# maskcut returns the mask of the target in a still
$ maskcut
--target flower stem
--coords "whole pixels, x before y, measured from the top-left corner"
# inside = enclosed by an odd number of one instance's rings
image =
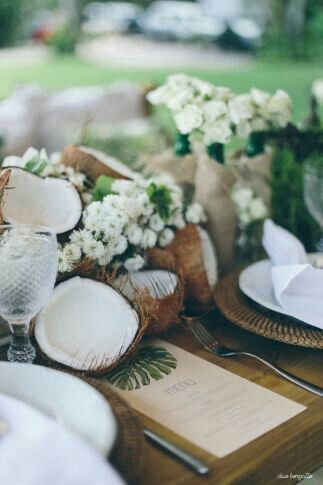
[[[221,143],[213,143],[207,147],[207,150],[209,157],[217,161],[218,163],[223,164],[224,164],[224,145]]]
[[[176,155],[179,156],[184,156],[190,153],[191,153],[191,151],[189,139],[189,135],[185,134],[177,133],[175,141],[174,150]]]
[[[248,143],[246,149],[246,154],[250,157],[251,157],[264,153],[265,147],[265,133],[263,132],[254,132],[249,135],[249,138]]]

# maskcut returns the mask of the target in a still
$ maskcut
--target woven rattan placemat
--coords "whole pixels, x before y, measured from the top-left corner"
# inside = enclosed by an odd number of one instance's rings
[[[317,329],[296,320],[265,309],[251,302],[241,291],[239,287],[239,278],[240,270],[235,270],[221,279],[217,285],[215,291],[215,300],[218,307],[225,317],[231,322],[249,331],[270,339],[294,345],[318,349],[323,349],[323,330]]]

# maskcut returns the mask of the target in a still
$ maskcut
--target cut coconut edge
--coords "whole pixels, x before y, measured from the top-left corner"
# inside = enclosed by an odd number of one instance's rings
[[[79,276],[73,276],[63,281],[56,286],[49,302],[34,320],[32,330],[38,347],[42,356],[47,360],[65,368],[78,372],[93,376],[105,374],[117,366],[134,353],[143,337],[148,323],[145,310],[136,302],[131,302],[116,288],[110,285],[110,278],[105,271],[97,273],[96,279]],[[87,295],[80,298],[81,293]],[[114,304],[114,311],[110,311]]]
[[[6,180],[5,192],[1,200],[1,219],[3,223],[12,224],[33,224],[46,226],[52,228],[58,236],[66,234],[70,232],[78,226],[82,217],[83,206],[80,194],[77,189],[70,181],[54,177],[41,177],[22,168],[14,167],[8,167],[0,172],[0,177],[8,173]],[[46,202],[51,202],[51,196],[57,196],[57,203],[54,198],[53,209],[45,213]],[[34,197],[38,189],[39,198]],[[53,219],[48,218],[48,214],[53,215]],[[18,213],[20,210],[20,217]]]

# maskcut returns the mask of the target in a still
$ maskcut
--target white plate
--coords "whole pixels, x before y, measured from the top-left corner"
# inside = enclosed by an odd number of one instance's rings
[[[0,392],[21,400],[59,421],[68,429],[78,434],[105,456],[109,455],[115,440],[117,428],[115,419],[111,409],[104,397],[94,388],[81,380],[68,374],[37,365],[23,364],[17,364],[6,362],[0,362]]]
[[[289,316],[283,309],[277,301],[274,294],[271,277],[271,263],[269,259],[264,260],[252,264],[242,271],[239,278],[239,287],[243,293],[255,302],[268,309]],[[320,254],[317,253],[308,254],[310,262],[314,262]]]

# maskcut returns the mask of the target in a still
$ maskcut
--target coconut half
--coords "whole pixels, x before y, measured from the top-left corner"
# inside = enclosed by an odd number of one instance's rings
[[[176,235],[172,243],[163,250],[154,248],[149,253],[149,264],[154,266],[158,265],[161,268],[169,266],[173,258],[173,264],[177,264],[182,274],[185,286],[185,296],[186,306],[195,311],[203,311],[209,308],[213,303],[213,293],[214,287],[217,281],[217,262],[212,243],[208,234],[205,230],[198,226],[189,223],[184,229],[177,231]]]
[[[3,222],[14,224],[31,224],[42,225],[50,227],[59,235],[63,234],[72,230],[78,225],[82,215],[82,204],[80,196],[75,186],[66,180],[50,177],[43,178],[20,168],[11,168],[9,177],[7,181],[7,189],[3,201],[1,209]]]
[[[151,335],[155,335],[164,331],[179,320],[179,315],[183,306],[183,288],[180,279],[175,273],[163,270],[152,270],[133,272],[116,278],[116,284],[124,295],[132,301],[136,299],[141,301],[147,312],[149,322],[147,327],[146,334]]]
[[[61,157],[61,161],[64,165],[71,166],[75,169],[85,174],[93,184],[100,175],[105,175],[113,178],[130,179],[139,179],[139,174],[133,171],[126,165],[117,159],[108,155],[101,151],[93,148],[82,146],[70,145],[63,150]]]
[[[102,282],[76,276],[56,286],[48,303],[35,320],[34,329],[35,338],[42,353],[52,361],[73,369],[90,373],[101,373],[111,369],[122,360],[132,346],[138,333],[140,322],[139,316],[127,299],[110,286]]]

